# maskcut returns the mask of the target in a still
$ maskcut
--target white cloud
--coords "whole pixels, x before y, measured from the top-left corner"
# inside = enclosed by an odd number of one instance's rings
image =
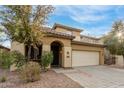
[[[88,35],[96,37],[99,37],[107,33],[111,30],[111,27],[101,26],[97,27],[98,28],[94,27],[90,28],[85,28],[85,30],[80,34]]]
[[[76,27],[83,28],[84,30],[83,34],[88,34],[97,36],[101,36],[101,35],[105,34],[111,30],[112,23],[117,20],[120,19],[124,19],[124,15],[123,10],[124,10],[124,6],[116,6],[108,5],[110,6],[105,5],[101,6],[95,5],[97,6],[93,5],[87,6],[88,5],[79,6],[81,5],[76,6],[72,5],[74,6],[54,6],[56,7],[55,14],[56,15],[65,16],[63,17],[68,17],[77,23]],[[70,24],[71,26],[71,23]]]
[[[72,19],[78,22],[83,23],[94,22],[98,21],[103,20],[107,17],[103,16],[99,16],[93,15],[83,15],[85,16],[81,15],[75,15],[70,17],[72,18]]]
[[[115,7],[113,6],[54,6],[56,7],[56,11],[55,14],[58,15],[65,16],[69,16],[72,20],[82,23],[94,22],[103,20],[108,19],[108,16],[104,13],[112,9],[112,7]]]

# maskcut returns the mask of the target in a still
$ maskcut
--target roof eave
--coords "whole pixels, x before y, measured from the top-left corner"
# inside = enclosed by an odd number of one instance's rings
[[[6,47],[0,45],[0,48],[5,49],[9,51],[10,51],[10,49]]]
[[[75,36],[71,36],[67,35],[68,36],[58,34],[56,33],[44,32],[42,32],[46,35],[45,36],[55,37],[60,38],[71,39],[71,40],[75,38]]]
[[[52,37],[63,38],[72,40],[76,37],[69,37],[60,35],[48,34],[44,36]]]
[[[57,27],[62,27],[66,29],[70,29],[74,31],[77,31],[82,32],[84,30],[80,29],[79,29],[71,27],[64,25],[56,23],[55,23],[52,28],[53,30]]]

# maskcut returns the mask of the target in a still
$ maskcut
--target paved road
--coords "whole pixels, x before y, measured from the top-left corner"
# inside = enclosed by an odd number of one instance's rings
[[[54,69],[55,72],[59,73],[63,73],[70,78],[78,83],[83,87],[94,88],[117,88],[121,87],[119,88],[124,88],[124,69],[119,69],[113,68],[106,66],[88,66],[86,67],[79,67],[72,69]]]

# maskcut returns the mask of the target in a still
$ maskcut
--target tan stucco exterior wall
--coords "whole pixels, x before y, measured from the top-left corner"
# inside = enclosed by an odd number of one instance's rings
[[[12,42],[11,45],[11,51],[18,51],[24,55],[25,55],[25,49],[24,44],[23,44],[16,42]],[[17,68],[14,63],[12,66],[11,64],[10,71],[15,71]]]
[[[58,27],[54,30],[58,32],[63,32],[69,34],[69,33],[73,35],[74,36],[75,36],[74,40],[79,41],[80,41],[80,31],[74,31],[63,28],[59,27]]]
[[[70,47],[64,47],[64,66],[62,67],[72,67],[72,59],[71,61],[72,57],[72,55],[71,51],[72,53],[72,48]]]
[[[85,51],[94,51],[99,52],[99,55],[100,59],[99,57],[100,63],[100,65],[103,65],[104,63],[104,48],[100,47],[96,47],[94,46],[95,47],[91,46],[82,45],[72,44],[72,50],[76,50]]]
[[[93,51],[103,51],[105,49],[101,47],[89,46],[84,45],[72,44],[72,49],[75,50],[80,50]]]
[[[42,39],[42,43],[46,45],[51,45],[52,42],[57,41],[64,46],[66,46],[70,47],[71,45],[71,40],[63,38],[51,37],[45,37]]]
[[[68,39],[64,39],[64,38],[56,38],[56,37],[45,37],[42,39],[42,42],[43,42],[43,51],[47,51],[47,50],[50,51],[51,50],[51,44],[52,42],[57,41],[62,45],[62,60],[61,61],[62,62],[62,67],[71,67],[71,40]],[[69,52],[67,53],[67,52]],[[68,54],[69,53],[69,54]]]
[[[12,42],[11,47],[11,51],[18,51],[24,55],[25,55],[25,51],[24,44],[23,44],[16,42]]]
[[[69,67],[72,67],[72,50],[76,50],[91,51],[95,51],[99,52],[100,58],[100,64],[104,64],[104,48],[100,47],[90,46],[82,45],[74,44],[70,43],[72,42],[70,39],[60,38],[47,36],[43,38],[42,41],[42,51],[51,51],[51,43],[55,41],[57,41],[62,45],[62,49],[61,54],[62,52],[62,58],[61,63],[62,61],[62,67],[67,67],[65,68]],[[16,42],[12,42],[12,44],[11,51],[12,51],[16,50],[20,52],[24,55],[25,53],[24,44],[20,44]]]
[[[81,40],[80,33],[79,31],[73,31],[73,35],[75,36],[74,40],[76,41],[80,41]]]
[[[0,53],[4,52],[9,51],[9,50],[1,48],[0,49]]]
[[[63,38],[51,37],[44,37],[42,40],[42,51],[50,51],[51,49],[51,43],[55,41],[58,41],[62,46],[62,67],[71,67],[71,41],[72,40]],[[12,44],[11,51],[12,51],[16,50],[20,52],[24,55],[25,53],[25,49],[24,44],[21,44],[17,42],[12,42]],[[69,52],[69,54],[66,53]]]
[[[72,31],[62,28],[58,27],[54,30],[58,32],[68,33],[72,34]]]

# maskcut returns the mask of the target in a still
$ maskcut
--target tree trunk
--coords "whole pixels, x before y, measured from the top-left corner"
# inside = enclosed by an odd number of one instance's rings
[[[37,60],[38,60],[38,52],[39,52],[37,47],[34,47],[34,59]]]
[[[27,60],[29,63],[31,51],[31,45],[28,45],[28,55]]]

